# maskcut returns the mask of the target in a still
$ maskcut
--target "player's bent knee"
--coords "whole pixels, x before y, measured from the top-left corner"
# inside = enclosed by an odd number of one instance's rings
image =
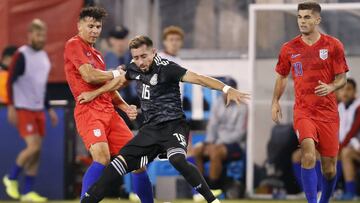
[[[90,148],[90,152],[93,159],[95,161],[104,165],[108,165],[110,162],[110,158],[111,160],[110,152],[107,143],[101,142],[103,143],[97,143],[91,146]]]
[[[302,155],[301,162],[302,166],[306,168],[313,168],[315,166],[316,162],[316,155],[313,153],[303,153]]]
[[[185,164],[187,164],[186,155],[186,153],[184,149],[179,148],[175,148],[167,151],[167,156],[169,160],[170,163],[177,169]]]
[[[36,156],[34,155],[40,154],[41,150],[41,146],[35,145],[31,145],[33,146],[28,146],[27,149],[30,154]]]
[[[335,177],[336,173],[336,167],[326,167],[328,168],[323,168],[322,170],[323,176],[327,179],[333,179],[331,178]]]

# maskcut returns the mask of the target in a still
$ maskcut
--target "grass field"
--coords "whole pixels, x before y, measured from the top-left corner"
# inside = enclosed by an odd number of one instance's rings
[[[220,202],[225,203],[269,203],[307,203],[306,201],[294,200],[281,201],[273,200],[225,200]],[[108,199],[106,199],[101,202],[106,203],[127,203],[131,201],[126,200]],[[49,201],[49,203],[79,203],[79,200],[74,200],[72,201]],[[193,203],[193,201],[189,200],[176,200],[171,203]],[[356,201],[340,201],[342,202],[337,202],[340,203],[353,203]],[[0,201],[0,203],[13,203],[16,201]],[[331,201],[331,203],[336,203],[336,201]],[[161,203],[160,201],[156,201],[156,203]]]

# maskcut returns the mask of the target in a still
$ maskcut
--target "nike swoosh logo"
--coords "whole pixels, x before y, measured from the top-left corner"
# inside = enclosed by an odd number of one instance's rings
[[[293,54],[292,53],[291,58],[295,58],[301,55],[302,54]]]

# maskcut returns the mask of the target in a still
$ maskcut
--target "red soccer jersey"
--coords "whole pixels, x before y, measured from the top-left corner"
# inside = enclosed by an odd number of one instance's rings
[[[65,47],[64,56],[65,66],[65,70],[66,78],[75,99],[79,96],[82,92],[95,90],[104,84],[98,84],[96,85],[90,84],[84,81],[78,69],[81,65],[86,64],[91,64],[95,69],[105,70],[105,64],[100,52],[90,45],[78,36],[76,36],[67,41]],[[112,102],[112,97],[110,93],[106,93],[97,97],[97,98],[86,104],[79,104],[76,101],[76,108],[91,108],[96,109],[101,111],[110,112],[115,111]]]
[[[288,42],[283,45],[280,52],[278,62],[276,68],[276,72],[283,76],[287,76],[291,70],[294,82],[295,94],[294,120],[301,118],[308,118],[328,122],[338,122],[339,120],[336,98],[334,93],[322,97],[315,95],[315,87],[319,85],[318,81],[321,81],[327,84],[332,83],[337,75],[348,71],[348,67],[345,59],[343,46],[341,42],[337,39],[328,35],[322,34],[320,38],[314,45],[307,45],[299,36]]]

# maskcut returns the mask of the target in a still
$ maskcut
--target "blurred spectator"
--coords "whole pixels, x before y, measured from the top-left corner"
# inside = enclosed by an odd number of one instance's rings
[[[116,29],[110,31],[108,35],[107,41],[110,49],[110,51],[105,54],[104,59],[106,64],[106,68],[109,69],[113,69],[122,64],[127,65],[131,62],[132,58],[129,50],[128,49],[128,34],[129,32],[127,28],[120,26],[118,26],[114,28]]]
[[[221,187],[220,180],[223,169],[223,163],[226,161],[237,160],[241,158],[244,154],[246,139],[246,134],[247,116],[248,108],[246,104],[242,104],[239,106],[233,102],[226,107],[225,102],[225,95],[218,98],[212,107],[211,113],[207,128],[207,134],[204,142],[195,145],[192,151],[192,155],[194,156],[196,165],[203,174],[204,170],[204,160],[209,159],[210,163],[209,184],[212,189],[217,189]],[[227,78],[224,82],[234,88],[236,88],[236,82],[232,79]]]
[[[107,70],[116,68],[120,65],[129,65],[132,59],[131,54],[128,48],[128,36],[129,32],[127,28],[122,26],[118,26],[109,32],[107,40],[110,50],[109,52],[105,53],[104,58]],[[127,87],[120,89],[120,93],[123,98],[127,103],[135,105],[139,107],[140,104],[136,92],[136,85],[134,81],[131,81]],[[132,125],[130,121],[124,113],[119,112],[121,116],[126,122],[128,125]]]
[[[184,32],[180,27],[174,26],[168,26],[170,27],[166,27],[163,31],[163,43],[164,49],[163,51],[159,53],[160,57],[161,57],[174,62],[180,65],[182,64],[181,60],[178,56],[179,52],[183,45],[184,36]]]
[[[12,57],[16,51],[18,47],[10,45],[6,47],[5,48],[2,53],[0,64],[0,104],[7,104],[8,102],[8,98],[6,85],[8,80],[8,68],[10,65]]]
[[[342,162],[342,166],[345,183],[345,192],[341,198],[341,200],[353,200],[356,195],[356,187],[355,180],[357,172],[356,168],[359,166],[360,160],[360,99],[356,97],[356,82],[352,79],[348,79],[346,86],[342,90],[342,101],[339,105],[340,125],[339,138],[341,143],[340,146],[341,151],[340,156]]]
[[[47,198],[43,197],[34,191],[35,180],[38,173],[38,169],[40,161],[40,154],[42,146],[42,142],[45,135],[45,110],[49,111],[48,112],[53,126],[57,125],[58,119],[56,112],[49,106],[49,102],[46,98],[46,86],[51,67],[50,61],[48,55],[43,49],[46,42],[47,32],[47,28],[44,22],[38,19],[34,19],[30,24],[28,30],[28,44],[21,46],[12,59],[11,65],[9,68],[9,77],[7,87],[9,97],[8,112],[8,121],[17,128],[21,137],[27,145],[17,156],[11,169],[8,174],[4,176],[3,181],[7,193],[11,198],[29,202],[46,202]],[[19,174],[24,170],[25,179],[20,196],[18,185]]]

